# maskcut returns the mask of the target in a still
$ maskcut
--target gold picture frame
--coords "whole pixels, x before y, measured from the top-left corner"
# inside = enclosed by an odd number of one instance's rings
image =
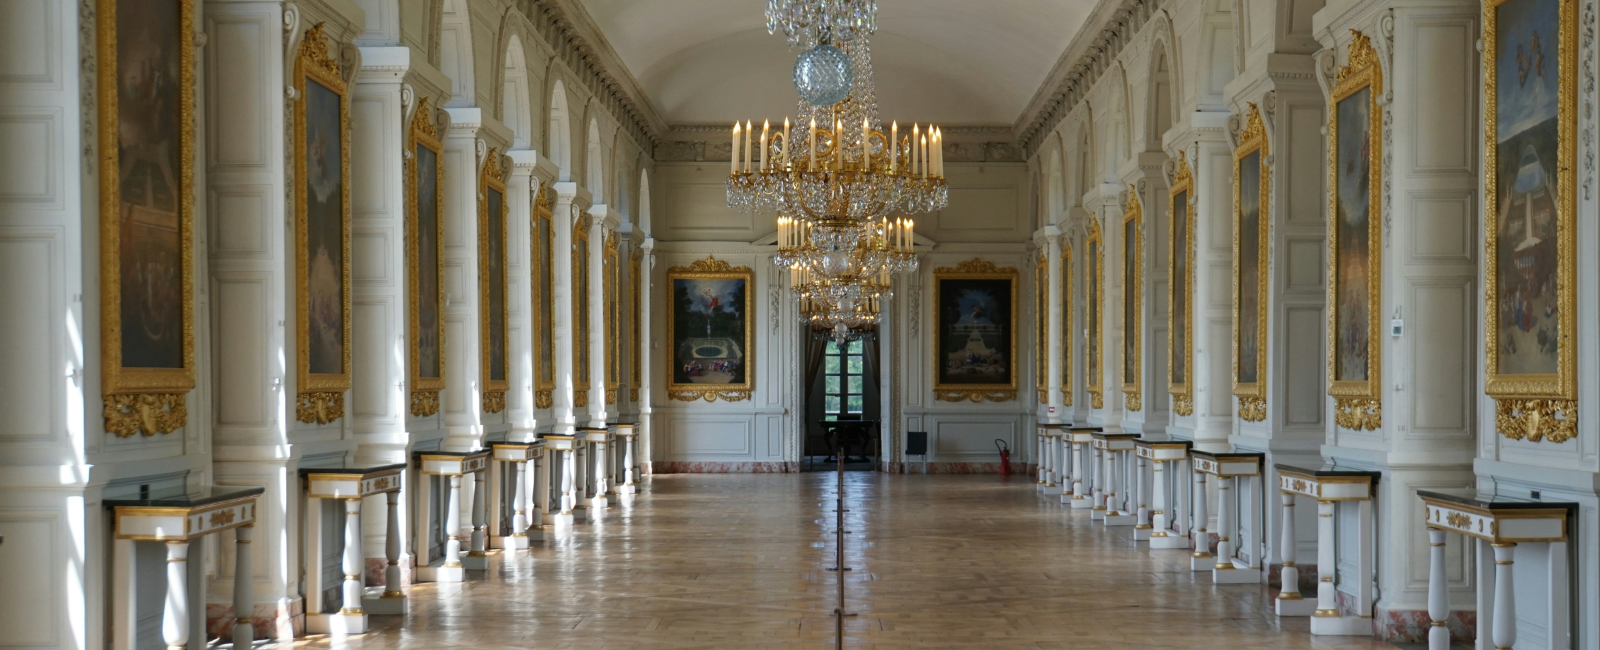
[[[1142,206],[1136,186],[1130,185],[1122,221],[1124,251],[1122,269],[1123,348],[1122,389],[1126,409],[1131,412],[1142,411],[1142,305],[1143,276],[1142,269],[1143,250],[1142,233]]]
[[[1327,356],[1328,394],[1335,398],[1335,424],[1351,430],[1378,430],[1381,426],[1381,342],[1379,316],[1381,309],[1382,196],[1373,190],[1382,187],[1382,108],[1378,98],[1383,91],[1381,65],[1368,36],[1352,29],[1346,64],[1338,69],[1328,105],[1328,223]]]
[[[170,0],[171,13],[155,10],[152,3],[141,3],[137,10],[119,12],[120,0],[98,0],[96,97],[98,121],[101,359],[104,430],[120,437],[170,433],[187,424],[186,396],[195,386],[193,279],[193,174],[194,64],[192,0]],[[126,57],[167,69],[165,74],[125,84],[120,65]],[[147,187],[165,184],[165,200]],[[123,192],[124,183],[144,193]],[[129,133],[122,131],[127,117]]]
[[[932,364],[934,397],[939,401],[1003,402],[1016,400],[1018,387],[1017,340],[1017,323],[1019,274],[1015,267],[998,267],[991,261],[975,258],[951,267],[938,267],[933,274],[935,292],[932,355],[936,362]],[[1006,380],[993,382],[955,381],[956,375],[986,374],[982,366],[993,367],[992,360],[969,361],[957,370],[950,369],[950,356],[970,350],[974,339],[984,347],[979,352],[992,358],[997,351],[1003,351]],[[970,296],[975,291],[982,292],[983,303],[963,310],[956,290]],[[959,337],[967,337],[965,347],[952,344]],[[1004,325],[994,322],[999,314],[1008,317]],[[1009,303],[1003,306],[998,303],[1002,297]],[[965,329],[966,333],[956,332],[958,327]],[[1005,289],[999,289],[998,283],[1004,283]]]
[[[1048,366],[1049,356],[1048,336],[1049,332],[1049,295],[1048,258],[1043,249],[1038,252],[1035,271],[1036,323],[1036,353],[1035,357],[1036,371],[1036,389],[1039,404],[1047,404],[1049,397],[1048,384],[1049,370]]]
[[[1103,348],[1101,338],[1102,331],[1103,249],[1102,231],[1097,219],[1090,219],[1085,249],[1086,295],[1086,388],[1090,398],[1090,407],[1096,409],[1104,408],[1103,393]]]
[[[589,294],[590,275],[589,270],[589,236],[586,225],[593,218],[586,211],[573,229],[574,248],[572,257],[573,269],[573,282],[572,309],[574,341],[573,357],[574,387],[574,406],[579,408],[588,407],[591,368],[590,358],[591,320]]]
[[[557,198],[555,190],[547,184],[539,192],[534,205],[531,250],[532,254],[531,265],[535,280],[532,284],[531,318],[535,341],[535,369],[534,373],[535,407],[541,409],[552,408],[555,385],[554,320],[555,307],[554,295],[554,248],[555,234],[553,216],[553,207]]]
[[[1194,260],[1193,178],[1184,152],[1180,152],[1169,193],[1170,219],[1168,267],[1168,391],[1172,398],[1172,410],[1177,416],[1193,415],[1193,302]]]
[[[1265,126],[1256,103],[1249,103],[1245,124],[1238,135],[1238,144],[1234,152],[1233,268],[1232,289],[1233,330],[1232,347],[1233,394],[1239,398],[1239,417],[1246,421],[1263,421],[1266,416],[1267,365],[1266,332],[1268,297],[1268,246],[1270,227],[1270,171],[1268,165],[1269,148]],[[1244,232],[1245,226],[1253,226],[1253,232]]]
[[[1062,286],[1061,293],[1061,337],[1059,346],[1062,357],[1060,373],[1062,406],[1073,406],[1073,352],[1075,337],[1073,330],[1074,319],[1073,298],[1073,248],[1069,238],[1063,234],[1061,238],[1061,253],[1060,257]]]
[[[489,147],[479,175],[478,230],[478,281],[480,318],[479,329],[480,380],[482,387],[482,411],[489,413],[499,413],[505,409],[510,370],[509,347],[509,283],[507,243],[509,207],[507,201],[505,177],[510,167],[503,165],[499,148]]]
[[[407,236],[408,350],[410,412],[413,416],[426,417],[439,413],[440,393],[446,388],[445,372],[446,354],[443,309],[444,303],[443,148],[439,138],[439,121],[426,96],[420,98],[409,127],[411,155],[407,163]]]
[[[306,31],[295,64],[294,140],[295,262],[297,388],[296,417],[300,422],[326,424],[344,416],[344,394],[351,387],[350,360],[350,175],[349,104],[340,64],[322,33],[325,23],[319,23]],[[334,246],[314,246],[311,238],[326,239],[328,214],[320,214],[313,225],[309,201],[314,184],[318,196],[328,192],[327,183],[337,180],[339,242]],[[337,99],[338,178],[333,180],[325,151],[311,153],[311,139],[322,149],[331,145],[326,140],[326,102]],[[318,156],[317,179],[308,175],[312,155]],[[326,322],[330,307],[338,309],[338,323]],[[332,333],[338,335],[337,352],[328,349]],[[327,372],[329,360],[337,361],[338,371]],[[329,289],[336,289],[340,297],[329,301]],[[327,259],[336,251],[340,260]],[[313,327],[313,311],[319,322]],[[319,205],[328,199],[320,196]]]
[[[635,248],[631,253],[630,280],[630,295],[629,300],[631,305],[630,316],[629,346],[630,350],[629,398],[631,402],[638,403],[642,384],[642,315],[641,308],[643,281],[642,270],[642,250]]]
[[[1577,436],[1576,293],[1576,96],[1578,16],[1576,0],[1485,0],[1483,7],[1483,69],[1485,89],[1485,242],[1486,350],[1485,393],[1496,400],[1496,431],[1507,438],[1560,443]],[[1501,65],[1517,77],[1517,84],[1500,84]],[[1552,30],[1555,34],[1554,66],[1545,62]]]
[[[606,404],[617,404],[620,375],[618,346],[620,342],[620,327],[618,309],[619,236],[613,231],[607,234],[604,244],[603,273],[604,291],[604,313],[606,341],[604,347]]]
[[[753,333],[754,329],[753,272],[748,266],[733,267],[726,262],[709,256],[686,267],[672,267],[667,271],[666,286],[670,292],[666,319],[667,339],[671,348],[668,353],[667,392],[670,399],[681,401],[741,401],[750,399],[753,392],[754,380]],[[703,370],[683,371],[685,359],[692,365],[705,355],[681,355],[698,341],[717,343],[727,353],[730,336],[716,336],[717,332],[712,330],[711,322],[717,310],[730,311],[729,307],[742,310],[732,314],[743,334],[736,340],[742,340],[743,348],[730,357],[740,364],[731,378],[736,379],[742,376],[742,381],[712,382],[701,383],[692,381]],[[678,338],[687,326],[688,314],[680,309],[680,300],[690,306],[696,306],[689,293],[694,290],[710,293],[704,306],[707,316],[707,336],[703,339]],[[723,295],[729,296],[728,306],[724,307],[721,300]],[[728,285],[716,285],[718,281],[735,283]],[[742,292],[742,300],[736,298]]]

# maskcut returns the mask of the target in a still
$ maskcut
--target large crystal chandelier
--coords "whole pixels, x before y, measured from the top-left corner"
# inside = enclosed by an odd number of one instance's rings
[[[790,47],[811,48],[820,44],[848,42],[876,32],[876,0],[769,0],[766,15],[769,34],[784,32]]]

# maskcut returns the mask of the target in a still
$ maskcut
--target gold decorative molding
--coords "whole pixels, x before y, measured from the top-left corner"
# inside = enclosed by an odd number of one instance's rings
[[[1256,422],[1264,421],[1266,417],[1266,403],[1265,398],[1261,397],[1247,396],[1239,396],[1239,418],[1245,421]]]
[[[1086,245],[1086,323],[1086,387],[1091,396],[1091,406],[1096,409],[1103,408],[1103,385],[1104,381],[1102,333],[1103,307],[1103,260],[1104,256],[1102,232],[1098,219],[1090,219]]]
[[[547,182],[538,193],[534,204],[530,246],[533,280],[530,284],[532,294],[530,320],[534,338],[534,381],[536,408],[548,408],[552,406],[555,386],[554,319],[555,307],[553,289],[555,279],[554,254],[555,239],[553,208],[559,196]]]
[[[1142,364],[1142,295],[1143,273],[1142,208],[1137,185],[1130,185],[1127,191],[1128,198],[1122,220],[1123,242],[1122,278],[1123,282],[1121,300],[1123,312],[1123,320],[1122,391],[1125,396],[1125,409],[1135,412],[1142,410],[1141,368]]]
[[[1015,401],[1017,392],[1013,389],[1004,389],[1000,390],[935,390],[934,395],[937,401],[954,402],[970,401],[976,403],[984,401],[1001,402]]]
[[[1104,408],[1104,404],[1103,393],[1096,391],[1091,391],[1090,394],[1091,401],[1090,406],[1094,409],[1100,409]]]
[[[714,402],[720,400],[728,402],[745,401],[751,399],[752,391],[726,390],[691,390],[673,389],[668,391],[669,399],[680,401],[690,401],[703,400],[707,402]]]
[[[640,392],[638,388],[629,388],[629,401],[633,403],[638,403],[640,396]]]
[[[1189,416],[1193,414],[1193,399],[1191,394],[1172,394],[1172,411],[1178,415],[1185,416]]]
[[[535,408],[546,409],[553,407],[553,390],[539,390],[535,392]]]
[[[1337,426],[1347,429],[1356,430],[1379,430],[1382,424],[1381,400],[1372,399],[1337,397],[1335,401],[1335,417]]]
[[[326,424],[334,421],[344,416],[344,392],[303,392],[298,395],[296,414],[298,420],[305,423]]]
[[[605,403],[609,405],[617,403],[618,395],[618,389],[612,388],[607,388],[605,391]]]
[[[422,417],[431,416],[438,413],[440,404],[440,393],[436,390],[418,390],[410,393],[410,413],[415,416]]]
[[[1542,399],[1498,399],[1496,413],[1496,430],[1508,439],[1536,442],[1543,440],[1560,444],[1576,436],[1577,406],[1576,400]]]
[[[1265,418],[1265,396],[1267,381],[1267,328],[1270,278],[1268,261],[1271,217],[1269,152],[1268,139],[1260,111],[1256,103],[1249,103],[1246,124],[1238,136],[1238,145],[1234,152],[1233,179],[1233,220],[1232,331],[1232,356],[1230,360],[1233,384],[1233,394],[1241,398],[1241,417],[1248,421],[1259,421]],[[1244,217],[1242,195],[1241,171],[1244,162],[1253,155],[1257,155],[1259,176],[1258,196],[1255,255],[1256,273],[1256,307],[1254,323],[1242,323],[1240,312],[1243,272],[1242,230]],[[1246,327],[1255,329],[1254,381],[1242,382],[1240,373],[1243,351],[1240,336]],[[1253,418],[1246,415],[1259,415]]]
[[[962,262],[954,267],[938,267],[934,273],[978,273],[1001,274],[1015,274],[1015,269],[1008,267],[998,267],[991,261],[975,257],[971,260]]]
[[[422,94],[418,99],[418,104],[414,112],[411,124],[413,136],[421,135],[434,139],[439,138],[437,122],[429,104],[431,98]]]
[[[1075,335],[1073,328],[1074,319],[1073,252],[1070,237],[1060,236],[1061,250],[1061,327],[1060,348],[1062,360],[1060,370],[1060,388],[1063,406],[1073,406],[1073,355]]]
[[[484,391],[482,398],[482,408],[484,412],[491,413],[501,413],[506,407],[506,391]]]
[[[186,422],[185,394],[115,394],[105,396],[103,411],[106,431],[121,437],[130,437],[138,433],[148,436],[169,433],[183,426]]]
[[[720,273],[751,272],[750,267],[733,267],[728,262],[709,256],[704,260],[698,260],[685,267],[673,267],[669,272],[710,273]]]
[[[1137,412],[1142,410],[1142,395],[1136,391],[1129,393],[1124,393],[1125,407],[1128,411]]]
[[[299,59],[302,66],[309,66],[315,68],[318,72],[342,79],[340,65],[324,38],[323,33],[326,22],[319,22],[306,31],[300,44]]]
[[[588,407],[588,389],[574,389],[574,407],[579,408]]]

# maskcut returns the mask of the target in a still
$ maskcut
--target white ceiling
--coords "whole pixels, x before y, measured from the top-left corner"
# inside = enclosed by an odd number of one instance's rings
[[[873,64],[881,118],[906,122],[934,122],[945,125],[1013,125],[1095,5],[1095,0],[878,0],[878,30],[872,40]],[[580,0],[589,14],[669,124],[720,124],[740,120],[781,119],[796,112],[796,96],[791,80],[796,51],[788,50],[783,34],[766,34],[763,0]]]

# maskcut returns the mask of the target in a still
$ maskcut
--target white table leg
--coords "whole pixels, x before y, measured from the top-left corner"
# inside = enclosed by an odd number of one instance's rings
[[[1213,555],[1210,551],[1209,536],[1206,526],[1207,520],[1206,503],[1207,499],[1206,484],[1206,474],[1194,471],[1192,476],[1193,486],[1194,523],[1192,530],[1194,551],[1191,560],[1191,570],[1196,571],[1211,570],[1215,564],[1212,560]]]
[[[526,531],[528,527],[527,508],[527,461],[516,461],[515,466],[516,470],[514,486],[513,505],[514,513],[512,523],[512,538],[527,539]],[[522,546],[511,546],[516,549]]]
[[[561,450],[562,458],[561,487],[561,505],[560,515],[568,518],[572,517],[574,507],[576,503],[575,488],[575,465],[574,450]]]
[[[1549,643],[1551,650],[1566,650],[1570,649],[1569,596],[1569,582],[1567,548],[1567,542],[1549,542],[1547,546],[1548,557],[1549,611],[1548,617]]]
[[[1139,457],[1134,452],[1130,457],[1135,465],[1133,497],[1136,505],[1136,516],[1134,536],[1134,540],[1148,540],[1151,535],[1151,517],[1146,487],[1148,468],[1146,459]]]
[[[187,559],[189,542],[169,541],[166,543],[167,555],[167,589],[163,612],[162,629],[163,639],[169,650],[186,650],[189,634],[189,609],[187,583]]]
[[[1296,497],[1292,492],[1280,492],[1281,506],[1281,533],[1279,547],[1282,565],[1280,591],[1275,601],[1275,613],[1281,617],[1311,616],[1315,608],[1315,602],[1307,602],[1300,593],[1297,560],[1297,538],[1295,522]]]
[[[1169,471],[1168,466],[1173,463],[1158,461],[1150,461],[1153,478],[1153,507],[1150,512],[1152,520],[1152,530],[1150,538],[1151,548],[1166,549],[1179,548],[1188,542],[1171,535],[1171,518],[1169,514],[1168,492],[1169,488],[1167,484]]]
[[[449,477],[449,493],[445,516],[445,524],[449,537],[446,545],[444,566],[448,568],[457,568],[462,566],[460,557],[461,551],[460,518],[461,484],[463,478],[459,475],[453,475]]]
[[[401,590],[401,582],[400,555],[401,543],[399,525],[399,491],[386,492],[387,508],[385,551],[387,563],[385,570],[385,589],[381,597],[387,599],[404,598],[404,594]]]
[[[1073,487],[1076,476],[1072,466],[1072,446],[1065,434],[1058,438],[1056,459],[1061,473],[1059,502],[1070,506],[1073,496]]]
[[[1338,617],[1335,580],[1336,572],[1336,537],[1335,524],[1336,502],[1323,500],[1318,501],[1318,571],[1317,608],[1312,615],[1319,617]]]
[[[254,640],[253,618],[254,600],[252,591],[253,581],[253,572],[251,547],[254,525],[247,525],[235,529],[236,538],[233,605],[235,616],[235,622],[232,628],[232,641],[236,649],[245,650],[251,648]]]
[[[594,471],[593,478],[594,490],[591,496],[591,506],[598,509],[608,508],[608,489],[606,477],[608,472],[606,460],[607,456],[607,445],[603,442],[595,443],[593,461]]]
[[[345,516],[344,545],[342,551],[342,562],[343,580],[342,587],[343,603],[340,613],[346,615],[363,615],[364,611],[361,604],[363,589],[362,577],[364,561],[362,551],[361,498],[345,499]]]
[[[1445,624],[1449,615],[1449,597],[1446,579],[1445,549],[1446,532],[1429,528],[1430,546],[1430,566],[1428,600],[1428,611],[1431,621],[1431,626],[1428,633],[1428,650],[1449,650],[1450,642],[1450,633]],[[1323,539],[1319,539],[1319,551]],[[1319,552],[1319,564],[1323,562]]]
[[[1044,444],[1045,438],[1036,429],[1036,434],[1034,440],[1035,444],[1036,472],[1037,477],[1036,484],[1036,489],[1042,491],[1046,483],[1046,463],[1044,457]]]
[[[1474,648],[1478,650],[1493,650],[1494,645],[1492,641],[1494,609],[1493,604],[1493,595],[1495,588],[1495,572],[1494,555],[1491,543],[1487,540],[1475,539],[1467,543],[1476,545],[1475,561],[1476,577],[1475,601],[1476,605],[1476,632]]]
[[[1107,508],[1104,484],[1105,474],[1105,465],[1102,450],[1095,448],[1092,452],[1092,460],[1091,464],[1093,469],[1090,480],[1090,484],[1094,502],[1090,520],[1098,520],[1103,519]]]
[[[1492,545],[1495,563],[1495,583],[1492,639],[1497,650],[1509,650],[1515,647],[1517,633],[1514,595],[1513,590],[1513,557],[1516,543],[1497,543]]]
[[[1081,443],[1075,442],[1073,454],[1073,487],[1072,508],[1077,509],[1091,508],[1093,503],[1089,496],[1089,487],[1086,481],[1084,463],[1086,454]]]
[[[630,436],[624,439],[624,457],[623,461],[624,469],[623,486],[626,493],[631,494],[636,491],[634,469],[634,437]]]
[[[535,487],[534,494],[535,512],[539,513],[539,518],[534,521],[539,524],[554,523],[552,519],[544,514],[550,511],[551,495],[551,480],[557,470],[554,466],[553,457],[554,451],[546,449],[540,451],[535,468],[535,476],[533,482]]]
[[[1235,569],[1233,562],[1234,552],[1234,544],[1232,538],[1237,532],[1236,515],[1234,511],[1235,505],[1232,496],[1232,485],[1235,481],[1235,478],[1217,476],[1218,509],[1218,549],[1214,566],[1214,581],[1218,581],[1215,574],[1219,571],[1230,571]]]

